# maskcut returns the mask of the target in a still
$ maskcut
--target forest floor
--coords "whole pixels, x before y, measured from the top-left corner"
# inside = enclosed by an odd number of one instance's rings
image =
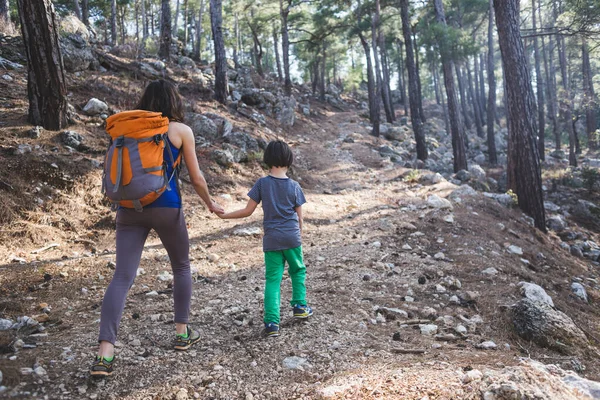
[[[276,133],[292,145],[297,158],[292,173],[306,191],[304,244],[309,302],[316,314],[303,323],[292,319],[286,302],[291,292],[287,275],[282,285],[282,336],[273,340],[262,337],[262,302],[263,268],[260,235],[246,235],[238,229],[261,227],[261,210],[247,220],[223,221],[208,213],[188,184],[184,186],[185,210],[189,230],[194,284],[190,324],[200,330],[202,341],[186,353],[173,352],[174,335],[171,282],[158,279],[170,270],[168,257],[155,234],[148,238],[135,284],[130,290],[119,333],[115,376],[100,381],[89,378],[88,369],[96,352],[101,300],[111,277],[115,258],[114,216],[101,200],[99,164],[106,141],[101,128],[82,124],[69,128],[86,133],[88,152],[69,153],[59,145],[59,133],[44,131],[39,139],[27,139],[23,85],[16,85],[0,109],[17,117],[2,120],[0,163],[10,167],[0,172],[1,190],[5,203],[22,197],[18,216],[13,203],[0,212],[4,222],[0,227],[0,318],[36,317],[40,324],[17,332],[0,331],[0,369],[6,390],[0,397],[64,399],[247,399],[336,398],[457,399],[480,398],[494,383],[516,381],[521,374],[531,389],[531,398],[564,399],[585,398],[555,383],[549,376],[533,379],[540,372],[525,361],[529,358],[575,370],[590,379],[600,380],[600,359],[594,345],[600,326],[599,293],[589,289],[591,304],[580,303],[570,294],[571,277],[598,278],[599,268],[569,255],[556,236],[540,234],[526,222],[521,212],[480,196],[465,198],[450,209],[429,207],[427,197],[433,194],[445,197],[458,187],[446,182],[427,186],[416,182],[412,171],[386,163],[374,148],[382,143],[369,135],[356,110],[341,112],[314,102],[312,117],[301,117],[293,128]],[[590,334],[590,347],[562,355],[523,341],[512,330],[508,309],[520,296],[517,282],[532,281],[546,288],[557,306]],[[216,199],[229,210],[244,206],[249,186],[264,173],[257,160],[225,170],[215,165],[200,153],[200,162]],[[455,334],[446,340],[421,332],[435,323],[438,333]],[[10,153],[21,144],[30,144],[34,150],[17,156]],[[89,94],[83,88],[72,93],[82,103]],[[523,256],[507,251],[509,244],[523,248]],[[483,371],[483,378],[467,378],[470,370]],[[479,345],[492,340],[497,348],[485,350]],[[437,287],[455,277],[461,283]],[[481,273],[492,266],[498,275]],[[466,328],[464,335],[456,332],[459,324]],[[470,302],[451,300],[457,294]]]

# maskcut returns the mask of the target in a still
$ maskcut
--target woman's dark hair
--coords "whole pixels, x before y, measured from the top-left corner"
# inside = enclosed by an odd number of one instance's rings
[[[157,112],[161,112],[163,116],[168,118],[170,121],[183,122],[184,118],[184,112],[183,101],[176,86],[172,82],[161,79],[152,82],[147,86],[139,102],[135,109]]]
[[[272,167],[290,167],[293,162],[293,154],[289,146],[284,142],[280,140],[276,140],[269,143],[264,153],[263,161],[267,166]]]

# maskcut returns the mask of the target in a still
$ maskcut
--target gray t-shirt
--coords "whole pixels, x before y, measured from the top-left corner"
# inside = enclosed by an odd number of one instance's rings
[[[301,246],[301,236],[298,218],[295,208],[303,205],[307,201],[299,184],[294,180],[287,178],[276,178],[271,176],[267,176],[259,179],[248,193],[249,197],[258,203],[262,202],[262,206],[264,214],[264,220],[263,225],[264,229],[263,246],[263,251],[277,251],[291,249]]]

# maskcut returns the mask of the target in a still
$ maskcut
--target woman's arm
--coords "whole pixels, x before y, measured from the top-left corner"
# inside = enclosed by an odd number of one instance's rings
[[[192,130],[187,126],[179,123],[180,136],[182,140],[183,156],[188,170],[191,183],[197,193],[208,207],[209,211],[217,214],[221,214],[225,211],[222,207],[211,199],[206,181],[199,168],[198,161],[195,149],[195,142]]]
[[[258,205],[257,201],[250,199],[247,204],[245,208],[233,212],[222,214],[218,214],[219,217],[223,219],[233,219],[244,218],[252,215]]]
[[[295,208],[296,214],[297,212],[298,218],[300,231],[302,234],[303,226],[303,217],[302,206],[299,206]]]

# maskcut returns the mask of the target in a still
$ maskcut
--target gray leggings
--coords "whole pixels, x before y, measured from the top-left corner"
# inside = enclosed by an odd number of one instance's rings
[[[102,303],[99,341],[107,341],[114,344],[116,340],[118,327],[124,310],[127,293],[134,281],[146,239],[151,229],[156,231],[169,256],[174,277],[173,292],[175,313],[174,318],[175,323],[187,323],[189,312],[192,290],[192,280],[190,271],[189,252],[189,240],[183,210],[175,208],[160,208],[147,208],[140,212],[130,209],[120,209],[117,213],[116,222],[116,269],[112,280],[107,289]]]

